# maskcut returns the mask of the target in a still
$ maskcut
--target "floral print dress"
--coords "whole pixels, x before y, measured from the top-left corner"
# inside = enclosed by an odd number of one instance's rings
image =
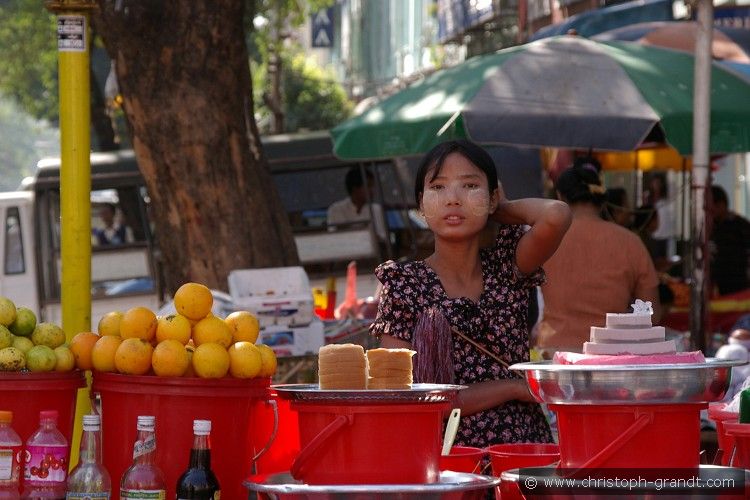
[[[400,263],[389,261],[380,265],[374,273],[383,285],[377,317],[370,330],[371,334],[378,336],[387,335],[410,342],[419,316],[430,308],[439,309],[453,328],[482,345],[509,364],[529,361],[529,339],[527,321],[529,293],[545,279],[541,269],[530,275],[522,276],[515,266],[515,249],[524,231],[522,226],[503,225],[493,247],[482,250],[480,255],[484,287],[478,303],[464,297],[448,298],[436,273],[423,261]],[[539,404],[510,401],[497,407],[462,418],[455,444],[480,447],[500,443],[527,442],[552,442],[552,434]],[[453,335],[453,359],[456,383],[465,385],[491,380],[519,378],[515,374],[459,336]]]

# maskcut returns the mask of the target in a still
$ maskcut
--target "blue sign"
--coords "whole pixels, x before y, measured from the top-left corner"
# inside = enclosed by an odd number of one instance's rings
[[[492,0],[437,0],[438,14],[438,40],[442,43],[463,35],[469,30],[493,19],[498,15]]]
[[[736,28],[742,28],[750,30],[750,6],[733,6],[731,7],[717,7],[714,11],[714,21],[715,25]]]
[[[312,47],[317,48],[332,48],[334,31],[333,21],[334,11],[333,7],[318,11],[312,15]]]

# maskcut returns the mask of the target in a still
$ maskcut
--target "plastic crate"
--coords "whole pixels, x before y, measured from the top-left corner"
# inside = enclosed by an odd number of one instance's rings
[[[313,318],[313,296],[308,277],[303,267],[291,267],[232,270],[228,277],[229,293],[236,308],[250,311],[256,315],[262,328],[275,325],[292,326],[304,326],[310,324]]]

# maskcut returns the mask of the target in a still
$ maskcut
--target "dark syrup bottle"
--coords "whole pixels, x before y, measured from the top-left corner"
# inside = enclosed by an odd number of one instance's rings
[[[220,500],[221,493],[218,481],[211,469],[210,460],[210,440],[211,420],[195,420],[193,424],[194,438],[190,456],[190,462],[188,468],[179,479],[176,488],[177,500]]]

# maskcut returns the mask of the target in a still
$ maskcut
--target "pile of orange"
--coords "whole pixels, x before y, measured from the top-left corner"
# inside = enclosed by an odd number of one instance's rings
[[[84,332],[77,334],[71,341],[70,348],[74,355],[77,368],[134,375],[152,374],[171,377],[197,376],[203,378],[221,378],[228,375],[239,378],[270,377],[276,372],[277,360],[272,349],[264,344],[256,345],[259,333],[258,319],[248,311],[237,311],[222,319],[211,314],[213,298],[207,286],[196,283],[186,283],[179,288],[173,298],[177,314],[158,318],[149,308],[135,307],[125,312],[113,311],[103,317],[98,326],[98,333]]]

